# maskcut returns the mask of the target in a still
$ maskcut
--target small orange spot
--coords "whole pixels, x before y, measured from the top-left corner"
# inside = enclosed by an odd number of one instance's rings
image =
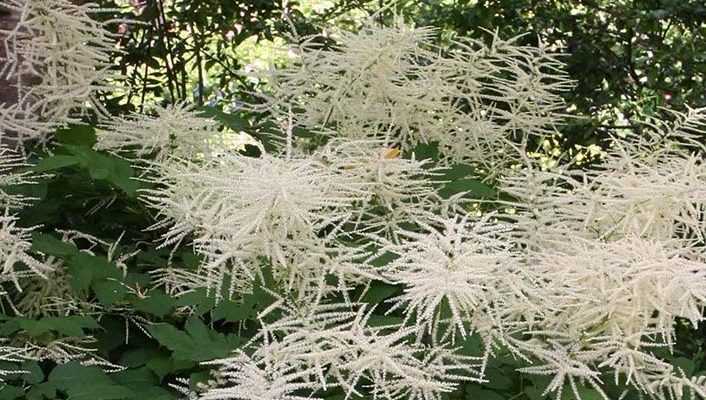
[[[402,152],[398,149],[394,148],[388,148],[384,150],[382,154],[382,158],[387,159],[393,159],[398,158],[401,153]]]

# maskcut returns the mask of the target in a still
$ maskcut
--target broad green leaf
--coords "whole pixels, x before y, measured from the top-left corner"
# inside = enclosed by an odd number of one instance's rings
[[[135,177],[135,173],[129,162],[111,155],[102,154],[88,148],[70,145],[64,147],[78,159],[82,167],[88,170],[89,174],[93,179],[106,181],[121,189],[127,194],[134,197],[139,187],[139,182],[133,179]]]
[[[393,253],[387,252],[385,252],[374,259],[370,261],[370,264],[376,267],[381,267],[386,265],[398,258],[399,258],[399,256]]]
[[[126,287],[120,282],[114,279],[99,279],[91,285],[99,302],[104,305],[109,306],[124,299],[128,291]]]
[[[129,369],[119,372],[112,376],[114,381],[122,385],[131,389],[136,395],[125,399],[131,399],[140,400],[146,399],[153,400],[171,400],[177,397],[173,394],[160,386],[161,378],[154,373],[151,369],[144,367],[143,368]]]
[[[83,252],[79,252],[67,261],[68,270],[71,276],[71,284],[73,289],[78,292],[84,292],[88,290],[92,283],[97,282],[101,282],[109,278],[116,280],[121,280],[121,273],[115,265],[103,257],[93,255]]]
[[[489,390],[483,388],[477,384],[469,384],[464,386],[465,398],[467,400],[506,400],[506,397],[496,392]]]
[[[24,381],[30,384],[37,384],[43,381],[45,377],[44,373],[39,365],[36,361],[27,361],[22,364],[21,370],[28,372],[22,376]]]
[[[154,347],[141,346],[141,347],[131,349],[126,351],[122,354],[118,364],[122,366],[130,368],[134,368],[142,366],[147,364],[151,360],[156,358],[160,354],[160,350]]]
[[[151,314],[160,318],[170,313],[174,307],[175,303],[174,298],[159,290],[154,290],[149,292],[146,298],[136,298],[131,301],[134,307],[139,311]]]
[[[57,398],[56,385],[48,382],[44,382],[44,383],[32,385],[28,391],[26,395],[28,400],[36,400],[53,399]]]
[[[49,382],[55,384],[58,389],[67,393],[69,400],[107,400],[131,398],[137,394],[128,388],[117,383],[113,380],[97,367],[88,366],[82,366],[77,362],[70,362],[65,364],[60,365],[53,369],[49,376]]]
[[[62,168],[79,164],[80,160],[76,156],[60,155],[55,155],[47,157],[40,160],[32,169],[36,172],[42,172],[51,171]]]
[[[7,336],[19,331],[24,331],[31,336],[38,337],[50,332],[55,332],[61,335],[68,336],[84,336],[84,330],[92,330],[101,328],[93,318],[86,316],[67,316],[65,317],[46,317],[38,320],[21,318],[15,318],[0,325],[0,335]]]
[[[497,197],[497,190],[490,186],[476,179],[460,179],[449,182],[439,190],[439,195],[445,198],[448,198],[456,194],[463,192],[468,192],[468,196],[472,198],[492,198]]]
[[[176,299],[175,305],[176,307],[191,306],[195,308],[195,315],[200,316],[210,311],[216,306],[215,297],[213,296],[209,296],[205,288],[199,288],[199,289],[183,294]]]
[[[386,299],[400,292],[401,288],[398,286],[387,284],[383,282],[377,281],[373,281],[367,291],[361,299],[361,301],[372,304],[376,304],[380,303]]]
[[[24,389],[11,385],[4,384],[0,389],[0,400],[13,400],[18,399],[24,396]]]
[[[402,324],[403,320],[402,318],[394,316],[376,315],[371,315],[368,321],[368,326],[374,327],[389,326],[397,326]]]
[[[246,320],[254,314],[254,308],[255,304],[251,301],[249,301],[238,303],[231,301],[221,301],[216,307],[213,312],[213,316],[214,320],[225,320],[230,322]],[[248,297],[245,299],[249,299],[252,297]]]
[[[160,380],[164,378],[167,375],[174,372],[190,370],[198,364],[192,361],[176,359],[166,354],[160,354],[154,357],[152,357],[145,366],[159,376]]]
[[[78,125],[74,124],[64,128],[59,128],[55,135],[58,142],[67,145],[75,145],[90,148],[94,146],[97,140],[96,139],[95,128],[89,125]]]
[[[575,395],[571,387],[568,384],[563,388],[562,393],[561,400],[603,400],[604,398],[596,389],[588,387],[582,386],[577,385],[577,389],[579,397]]]
[[[508,375],[507,371],[505,369],[497,368],[489,368],[486,370],[486,374],[485,378],[489,381],[485,383],[483,383],[483,387],[498,390],[507,390],[513,386],[513,380],[509,377],[513,374]]]
[[[32,233],[32,250],[56,257],[64,258],[78,254],[78,249],[73,245],[63,242],[57,238],[49,234],[37,232]]]

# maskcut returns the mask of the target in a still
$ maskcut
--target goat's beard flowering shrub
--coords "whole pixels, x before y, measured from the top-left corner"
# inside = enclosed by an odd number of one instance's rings
[[[562,120],[560,95],[569,83],[557,59],[540,48],[520,46],[513,41],[457,41],[444,48],[433,45],[433,30],[400,25],[341,34],[335,48],[319,48],[315,38],[301,39],[293,65],[270,75],[265,110],[284,128],[280,138],[264,137],[255,152],[219,150],[223,136],[216,124],[186,107],[156,108],[157,115],[112,119],[101,124],[94,146],[130,158],[142,170],[140,202],[154,212],[149,231],[159,233],[166,260],[153,248],[143,258],[113,243],[72,230],[59,239],[39,234],[30,245],[30,228],[16,226],[18,208],[29,205],[31,198],[0,190],[0,200],[7,211],[0,221],[0,253],[7,303],[15,316],[0,331],[18,336],[0,349],[0,359],[8,361],[49,360],[59,365],[46,382],[74,396],[72,360],[113,371],[125,366],[114,382],[94,369],[111,398],[133,398],[120,383],[139,381],[135,364],[160,374],[182,376],[199,362],[213,370],[204,383],[177,388],[190,398],[247,400],[352,399],[445,399],[473,386],[494,383],[489,367],[498,356],[513,357],[519,371],[545,384],[533,397],[624,398],[632,393],[659,399],[679,399],[686,392],[706,398],[704,379],[669,363],[681,323],[702,323],[706,291],[705,221],[706,183],[701,109],[677,117],[676,124],[653,124],[645,136],[616,137],[598,166],[581,170],[567,163],[548,171],[530,156]],[[83,333],[116,316],[138,329],[140,340],[154,339],[172,352],[173,359],[140,363],[141,354],[97,356]],[[43,159],[34,170],[53,171],[75,166],[88,169],[91,180],[108,182],[129,194],[132,188],[123,178],[132,167],[69,141],[67,153]],[[8,151],[0,151],[2,183],[25,184],[45,179],[19,170],[25,162]],[[480,198],[481,191],[494,192],[477,177],[498,185],[497,199]],[[228,332],[229,336],[205,326],[200,317]],[[186,319],[183,332],[171,324]]]

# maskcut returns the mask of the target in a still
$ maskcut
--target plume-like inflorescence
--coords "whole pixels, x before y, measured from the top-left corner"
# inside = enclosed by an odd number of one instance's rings
[[[12,282],[19,292],[23,290],[20,284],[21,279],[34,276],[38,276],[46,279],[48,274],[54,270],[52,265],[39,260],[30,254],[31,244],[31,236],[32,228],[24,228],[17,225],[17,217],[11,215],[6,211],[4,215],[0,215],[0,265],[2,266],[0,282]]]
[[[26,361],[27,359],[22,348],[15,347],[11,345],[7,345],[7,339],[0,339],[0,360],[4,363],[9,363],[18,365],[21,363]],[[0,369],[0,383],[4,383],[4,379],[13,375],[18,375],[23,374],[26,372],[15,367],[8,369],[7,365]]]
[[[706,302],[706,264],[703,257],[695,259],[692,251],[658,239],[644,239],[634,236],[607,243],[568,237],[570,251],[548,250],[535,254],[526,272],[535,284],[527,297],[537,311],[526,331],[538,341],[516,342],[522,351],[548,363],[544,366],[529,367],[522,370],[529,373],[555,374],[555,380],[548,389],[560,396],[564,380],[579,379],[590,382],[594,388],[599,382],[603,368],[609,368],[616,380],[648,392],[651,385],[667,376],[677,381],[679,377],[673,367],[652,353],[655,348],[672,346],[675,335],[674,324],[677,319],[687,320],[695,326],[704,320],[703,313]]]
[[[324,228],[333,229],[350,218],[349,206],[366,193],[356,182],[326,168],[318,161],[309,157],[286,159],[267,155],[257,158],[229,154],[207,163],[175,162],[161,166],[161,176],[157,178],[161,187],[145,194],[145,200],[154,208],[159,210],[157,227],[168,226],[169,230],[165,235],[165,244],[180,242],[190,235],[196,250],[207,258],[201,270],[207,275],[214,274],[215,282],[221,282],[225,273],[245,279],[231,279],[231,282],[252,281],[260,267],[257,258],[262,256],[270,258],[284,278],[294,285],[293,278],[319,274],[311,265],[320,265],[322,270],[342,271],[335,267],[351,256],[345,256],[346,250],[318,236]],[[316,264],[301,261],[302,256],[311,258]]]
[[[297,56],[293,65],[268,77],[271,87],[269,110],[287,117],[294,111],[295,124],[322,132],[330,130],[341,136],[353,139],[378,138],[389,146],[396,144],[404,151],[410,150],[420,143],[438,142],[444,156],[454,162],[472,162],[484,165],[494,171],[504,169],[516,153],[511,143],[524,144],[528,135],[543,135],[552,133],[560,120],[563,104],[560,94],[571,86],[557,59],[542,48],[517,45],[515,39],[504,41],[494,36],[490,46],[475,40],[456,41],[446,48],[433,46],[435,32],[427,28],[413,28],[402,23],[389,27],[367,26],[355,33],[341,33],[334,48],[320,48],[315,38],[306,39],[294,50]]]
[[[113,118],[102,124],[101,128],[96,131],[97,138],[96,149],[118,152],[133,152],[137,156],[153,156],[158,160],[163,160],[171,156],[187,158],[209,158],[212,154],[211,148],[219,148],[223,146],[223,136],[219,129],[219,123],[211,119],[202,117],[190,107],[185,104],[179,104],[165,107],[154,106],[154,116],[135,113],[126,118]]]
[[[20,140],[42,137],[56,127],[75,120],[75,111],[92,107],[102,113],[102,108],[95,96],[95,92],[110,87],[109,81],[113,77],[110,54],[115,53],[115,41],[103,24],[92,17],[101,10],[94,4],[77,5],[67,0],[7,0],[2,5],[20,16],[18,24],[12,29],[3,33],[6,58],[0,71],[2,77],[15,82],[16,100],[13,104],[0,104],[0,138],[12,132]]]
[[[357,305],[311,303],[300,306],[280,302],[269,308],[270,312],[280,310],[283,314],[280,318],[264,324],[252,356],[247,358],[242,354],[233,358],[216,361],[221,368],[216,377],[226,381],[224,387],[211,389],[203,395],[203,399],[241,399],[246,400],[264,398],[290,399],[311,398],[318,390],[342,387],[348,395],[357,395],[363,386],[379,399],[439,399],[443,393],[451,392],[460,381],[478,379],[477,358],[465,357],[440,347],[429,351],[422,345],[411,343],[407,340],[413,333],[413,329],[392,330],[388,327],[368,327],[369,311]],[[471,375],[462,376],[461,371]]]
[[[688,132],[681,132],[675,127],[662,129],[641,136],[629,135],[625,138],[614,138],[601,163],[595,168],[584,170],[567,168],[555,171],[542,171],[530,166],[502,178],[501,188],[517,200],[508,203],[518,211],[510,218],[517,224],[516,239],[526,245],[535,248],[561,247],[566,235],[605,240],[617,240],[632,236],[665,240],[680,238],[689,243],[703,242],[706,231],[706,162],[703,151],[694,151],[692,132],[697,121],[704,117],[700,114],[688,114],[680,116],[678,126],[692,126]]]
[[[35,183],[36,176],[30,171],[25,169],[30,166],[22,155],[4,146],[0,145],[0,209],[15,209],[20,208],[28,204],[31,199],[21,195],[8,191],[12,186],[30,184]]]
[[[433,183],[438,172],[425,161],[402,158],[399,149],[387,147],[383,140],[362,140],[350,141],[334,139],[316,154],[329,169],[363,190],[359,199],[354,205],[350,221],[352,232],[379,235],[390,238],[396,238],[398,230],[412,223],[427,221],[434,216],[434,211],[440,206]]]
[[[473,223],[466,218],[457,217],[450,219],[438,219],[431,225],[424,226],[423,232],[404,231],[399,234],[403,239],[401,244],[386,244],[382,249],[398,257],[384,268],[383,274],[388,280],[404,287],[404,293],[388,301],[396,303],[390,311],[402,306],[407,319],[414,319],[420,336],[431,332],[436,340],[450,336],[452,340],[457,333],[464,337],[474,331],[473,321],[477,315],[486,313],[491,306],[512,308],[505,302],[512,301],[514,296],[509,289],[519,277],[516,271],[518,261],[511,244],[502,240],[499,234],[509,229],[506,225],[489,223],[488,218]]]
[[[30,340],[24,342],[21,348],[21,355],[25,360],[46,361],[51,361],[55,363],[60,364],[76,361],[85,366],[96,366],[108,371],[116,372],[125,368],[115,364],[98,355],[98,349],[95,347],[97,340],[89,336],[85,337],[66,337],[52,340],[47,343],[35,343]]]

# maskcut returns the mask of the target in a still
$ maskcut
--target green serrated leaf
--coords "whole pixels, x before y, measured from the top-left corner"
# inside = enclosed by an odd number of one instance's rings
[[[48,382],[44,382],[44,383],[32,385],[26,395],[28,400],[36,400],[53,399],[57,398],[57,390],[56,385]]]
[[[118,364],[130,368],[134,368],[146,365],[149,361],[156,358],[160,354],[159,350],[153,347],[140,347],[125,351],[122,355],[120,359]]]
[[[191,369],[198,364],[188,360],[181,360],[175,359],[166,354],[161,354],[152,358],[147,362],[146,367],[152,371],[162,379],[167,375],[179,371],[183,371]]]
[[[568,384],[563,388],[562,393],[561,400],[602,400],[605,398],[596,389],[588,387],[582,386],[577,386],[577,390],[579,397],[577,397],[572,389]]]
[[[216,307],[213,312],[213,316],[214,320],[225,320],[231,322],[246,320],[254,314],[254,304],[250,301],[240,303],[236,303],[232,301],[221,301]]]
[[[227,356],[240,345],[240,338],[234,335],[227,336],[217,332],[208,329],[201,321],[196,318],[192,318],[187,322],[184,332],[171,325],[167,324],[156,324],[149,327],[148,329],[150,333],[159,343],[173,352],[173,358],[180,360],[186,360],[199,362]]]
[[[402,318],[394,316],[376,315],[371,315],[368,321],[368,326],[374,327],[391,326],[398,326],[402,324],[403,320]]]
[[[103,257],[93,255],[83,252],[79,252],[72,257],[67,263],[67,267],[71,277],[71,285],[74,290],[78,292],[86,292],[94,282],[101,282],[108,279],[121,280],[121,273],[115,265]]]
[[[465,399],[470,400],[504,400],[507,398],[498,393],[490,390],[485,389],[480,386],[476,384],[469,384],[464,387]]]
[[[43,381],[45,377],[44,372],[36,361],[27,361],[22,364],[21,370],[28,372],[22,375],[24,381],[29,384],[37,384]]]
[[[24,396],[24,389],[11,385],[4,384],[0,389],[0,400],[14,400],[20,398]]]
[[[119,188],[125,192],[129,196],[134,197],[139,189],[139,182],[133,179],[136,176],[134,170],[128,161],[109,155],[96,152],[89,148],[71,145],[67,145],[64,147],[78,159],[82,167],[88,170],[89,174],[93,179],[106,181]]]
[[[84,329],[88,330],[93,329],[99,329],[100,327],[93,317],[83,316],[68,316],[66,317],[46,317],[39,320],[23,319],[17,319],[19,328],[25,331],[32,336],[40,336],[48,332],[52,331],[65,336],[84,336]]]

